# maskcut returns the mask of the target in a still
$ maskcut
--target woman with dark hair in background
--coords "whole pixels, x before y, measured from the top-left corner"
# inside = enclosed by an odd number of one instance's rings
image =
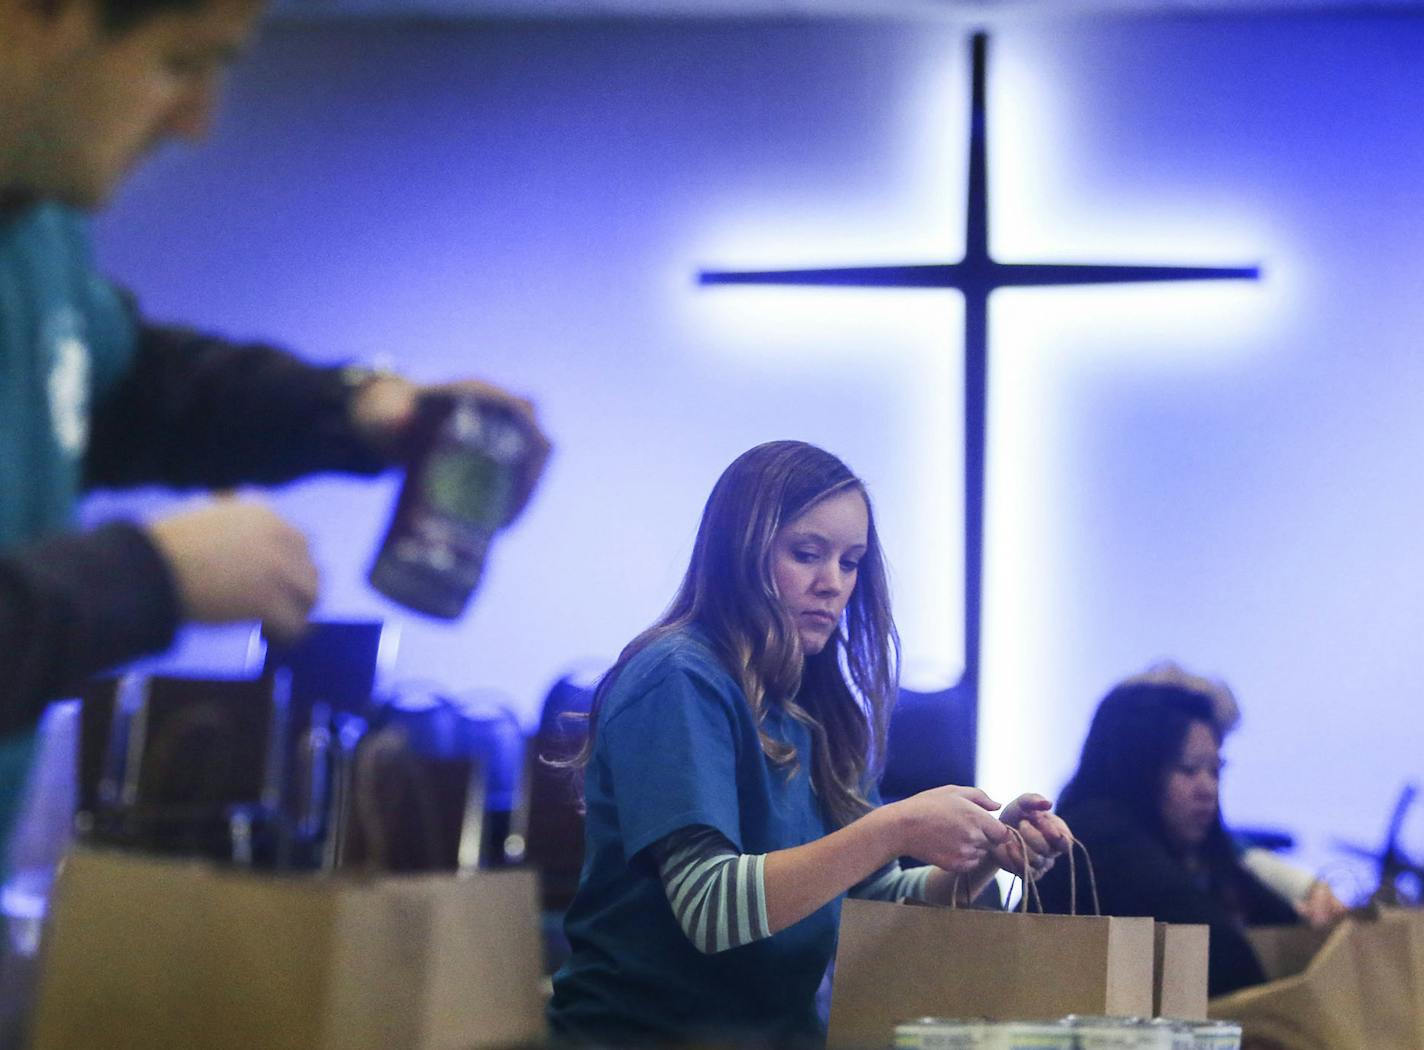
[[[1092,721],[1076,773],[1062,792],[1059,811],[1092,856],[1103,915],[1150,916],[1160,921],[1209,925],[1209,993],[1216,996],[1265,979],[1260,964],[1244,933],[1245,926],[1288,924],[1300,921],[1295,907],[1243,867],[1219,813],[1221,727],[1210,696],[1178,684],[1138,679],[1119,684],[1100,704]],[[1064,870],[1048,874],[1038,885],[1047,911],[1069,911],[1069,881]],[[1092,901],[1086,879],[1078,878],[1078,913],[1092,913]]]
[[[942,787],[881,807],[875,790],[890,703],[896,691],[898,650],[884,563],[865,486],[837,458],[809,444],[785,441],[757,446],[728,466],[708,499],[683,584],[663,618],[628,645],[596,690],[584,763],[586,858],[579,889],[566,918],[571,957],[555,978],[549,1016],[556,1036],[567,1041],[616,1045],[705,1041],[811,1045],[825,1038],[814,997],[835,948],[840,900],[847,893],[884,899],[949,900],[953,891],[976,893],[1001,866],[1024,863],[1008,825],[1025,836],[1030,864],[1042,872],[1067,845],[1069,832],[1040,795],[1023,795],[1003,809],[974,787]],[[937,866],[901,871],[900,855],[917,856]]]

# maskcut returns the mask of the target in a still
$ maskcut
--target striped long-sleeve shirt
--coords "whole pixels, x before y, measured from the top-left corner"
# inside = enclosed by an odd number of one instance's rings
[[[716,829],[700,825],[687,827],[668,835],[653,847],[664,889],[681,928],[699,950],[709,955],[771,936],[766,910],[764,875],[765,854],[740,854],[732,843]],[[885,866],[849,891],[853,897],[894,901],[910,898],[924,899],[930,867],[901,870],[898,861]]]

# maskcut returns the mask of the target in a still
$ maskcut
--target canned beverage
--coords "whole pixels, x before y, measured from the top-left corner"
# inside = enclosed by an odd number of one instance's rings
[[[1065,1019],[1076,1037],[1075,1050],[1172,1050],[1171,1031],[1150,1026],[1140,1018],[1073,1015]]]
[[[894,1030],[894,1050],[991,1050],[984,1040],[985,1022],[927,1017],[897,1025]]]
[[[1197,1050],[1198,1046],[1194,1023],[1177,1019],[1167,1018],[1155,1018],[1148,1022],[1149,1027],[1155,1028],[1168,1033],[1168,1041],[1162,1045],[1170,1050]]]
[[[1058,1021],[1002,1021],[924,1018],[898,1025],[895,1030],[895,1050],[1075,1050],[1074,1035],[1070,1028]]]
[[[1241,1050],[1242,1029],[1239,1023],[1228,1021],[1212,1021],[1194,1024],[1194,1033],[1196,1050]]]
[[[1075,1034],[1072,1028],[1062,1021],[1000,1021],[990,1023],[988,1034],[991,1041],[987,1045],[994,1050],[1076,1050]]]
[[[511,410],[461,394],[437,393],[422,395],[406,437],[406,477],[387,533],[369,575],[373,588],[413,610],[452,620],[461,614],[480,579],[491,539],[514,509],[520,472],[532,449],[529,434]]]

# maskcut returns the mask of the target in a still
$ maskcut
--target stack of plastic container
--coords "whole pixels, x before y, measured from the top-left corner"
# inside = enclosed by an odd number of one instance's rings
[[[1154,1019],[1073,1015],[1056,1020],[1006,1020],[923,1018],[896,1026],[894,1037],[894,1050],[1241,1050],[1241,1026],[1229,1021],[1195,1021],[1158,1018]]]

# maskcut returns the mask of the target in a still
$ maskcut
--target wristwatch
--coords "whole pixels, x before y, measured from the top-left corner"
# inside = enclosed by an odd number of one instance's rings
[[[387,367],[352,364],[340,366],[337,374],[340,382],[351,397],[373,382],[384,379],[405,379],[399,373]]]

